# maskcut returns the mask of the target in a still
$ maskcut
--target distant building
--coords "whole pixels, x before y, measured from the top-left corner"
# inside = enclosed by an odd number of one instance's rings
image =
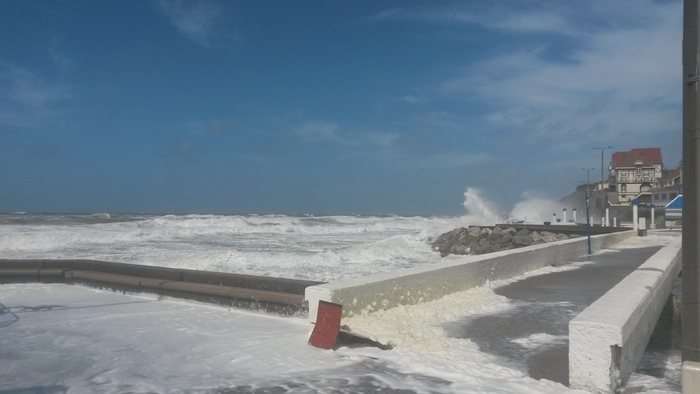
[[[653,191],[652,201],[655,206],[665,206],[682,194],[682,161],[675,170],[663,170],[663,176],[654,184]]]
[[[652,203],[654,186],[659,184],[664,174],[663,162],[660,148],[637,148],[624,152],[616,152],[612,154],[610,186],[608,197],[611,206],[629,206],[635,198],[639,203],[648,205]]]

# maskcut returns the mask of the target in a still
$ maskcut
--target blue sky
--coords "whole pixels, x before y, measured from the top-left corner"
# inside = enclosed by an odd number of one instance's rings
[[[0,10],[0,211],[61,212],[462,214],[464,188],[474,187],[505,211],[525,195],[541,194],[558,200],[587,178],[582,168],[595,168],[590,177],[600,178],[600,151],[592,148],[610,146],[619,151],[640,147],[661,147],[666,167],[675,168],[681,157],[681,83],[682,1],[479,1],[439,2],[389,1],[44,1],[2,0]]]

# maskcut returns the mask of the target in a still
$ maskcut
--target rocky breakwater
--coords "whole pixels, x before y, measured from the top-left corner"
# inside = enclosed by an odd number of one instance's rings
[[[504,228],[497,227],[493,228],[470,227],[466,228],[462,227],[442,234],[432,243],[432,247],[444,257],[450,254],[467,255],[467,254],[476,255],[501,251],[533,245],[558,241],[578,237],[580,235],[568,235],[545,231],[538,232],[526,229]]]

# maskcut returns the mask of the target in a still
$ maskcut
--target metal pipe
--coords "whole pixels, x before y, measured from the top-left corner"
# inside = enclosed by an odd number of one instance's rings
[[[700,53],[698,45],[700,41],[698,25],[700,7],[699,0],[684,0],[683,67],[683,203],[682,260],[682,336],[683,340],[682,357],[684,361],[700,362],[700,295],[698,262],[700,261],[700,251],[698,239],[699,220],[698,209],[700,202],[700,183],[698,179],[700,172],[700,127],[698,87],[698,60]]]

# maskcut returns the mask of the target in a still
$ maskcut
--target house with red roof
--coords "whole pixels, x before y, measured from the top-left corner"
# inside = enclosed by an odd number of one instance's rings
[[[609,203],[614,206],[629,206],[635,199],[641,204],[651,204],[654,185],[662,178],[664,167],[660,148],[636,148],[629,151],[613,153],[611,165],[611,188],[614,192],[609,194]]]

